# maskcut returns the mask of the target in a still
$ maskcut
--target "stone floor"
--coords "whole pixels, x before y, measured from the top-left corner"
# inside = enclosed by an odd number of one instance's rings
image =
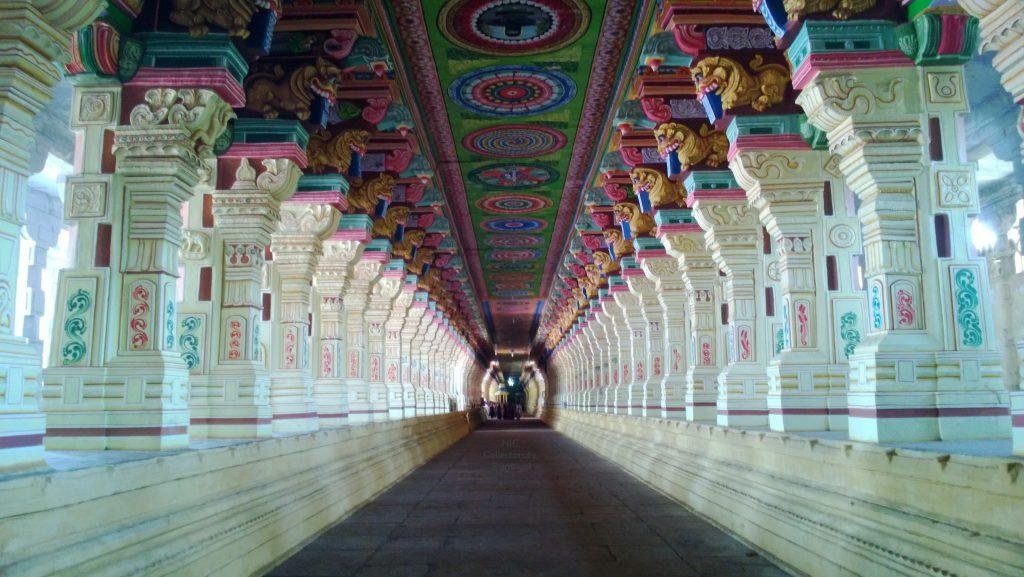
[[[590,576],[633,577],[646,576],[783,577],[787,574],[741,543],[574,442],[544,427],[539,421],[527,420],[516,423],[492,421],[443,453],[312,542],[267,574],[274,577],[328,576],[383,577],[463,576],[468,577],[513,576]]]

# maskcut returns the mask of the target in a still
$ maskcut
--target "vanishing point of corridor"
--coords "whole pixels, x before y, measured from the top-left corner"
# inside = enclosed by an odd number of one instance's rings
[[[274,577],[324,576],[393,577],[454,576],[603,576],[626,577],[639,576],[780,577],[787,575],[758,554],[678,504],[647,487],[607,461],[533,419],[521,421],[490,421],[307,545],[268,574]]]

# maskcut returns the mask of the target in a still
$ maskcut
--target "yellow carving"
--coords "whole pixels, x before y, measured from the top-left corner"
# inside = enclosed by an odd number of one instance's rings
[[[611,256],[607,253],[599,251],[595,252],[593,257],[595,265],[599,267],[602,273],[607,276],[608,275],[614,274],[620,271],[620,266],[616,260],[611,258]]]
[[[661,206],[680,203],[684,198],[679,185],[667,178],[664,174],[657,170],[639,167],[631,171],[630,176],[636,195],[646,190],[653,206]]]
[[[203,36],[210,32],[210,25],[226,30],[230,36],[245,39],[250,35],[248,27],[253,16],[259,8],[258,3],[250,0],[173,0],[169,16],[170,21],[181,26],[188,27],[190,36]]]
[[[427,248],[421,246],[417,249],[413,258],[407,265],[407,271],[413,274],[421,274],[424,265],[432,264],[434,259],[434,253],[433,249]]]
[[[285,79],[286,73],[282,65],[276,65],[271,72],[259,72],[251,74],[247,81],[247,99],[246,108],[261,113],[266,118],[277,118],[282,111],[291,113],[301,120],[309,120],[311,101],[317,96],[334,99],[334,86],[340,74],[340,70],[324,58],[318,58],[316,63],[297,68]]]
[[[369,214],[374,211],[379,200],[385,200],[390,201],[392,198],[392,190],[396,182],[395,178],[391,174],[384,173],[373,179],[354,189],[350,190],[348,200],[350,205],[363,212]]]
[[[655,228],[655,223],[652,217],[642,212],[637,204],[628,202],[623,202],[614,205],[613,210],[616,221],[620,223],[624,221],[629,223],[632,236],[641,236],[646,234]],[[616,252],[617,255],[621,253]]]
[[[606,229],[604,232],[604,236],[607,242],[615,252],[616,256],[620,258],[623,256],[631,255],[634,251],[632,242],[624,238],[620,230],[616,229]]]
[[[703,93],[715,93],[721,97],[723,110],[727,110],[741,106],[749,105],[756,110],[762,111],[782,101],[783,94],[790,79],[789,71],[786,67],[778,64],[765,64],[762,56],[757,55],[748,63],[752,74],[736,61],[722,56],[711,56],[700,61],[692,70],[692,74],[698,81],[697,89]]]
[[[372,229],[373,235],[378,237],[391,238],[397,231],[398,226],[406,222],[410,213],[410,209],[405,206],[392,206],[387,209],[383,218],[374,219]]]
[[[579,281],[579,285],[585,297],[583,302],[596,297],[597,295],[598,286],[588,277],[582,277]]]
[[[425,231],[421,229],[411,229],[405,231],[402,240],[392,244],[392,252],[393,256],[402,258],[407,261],[412,258],[414,248],[421,246],[425,238]]]
[[[875,6],[877,0],[784,0],[783,5],[790,20],[803,20],[806,15],[831,11],[832,16],[841,20],[846,19],[853,15],[869,9]]]
[[[353,151],[364,152],[370,135],[367,131],[351,129],[332,135],[329,131],[323,130],[318,131],[310,136],[307,149],[309,169],[315,172],[321,172],[330,167],[341,173],[347,172],[351,164]]]
[[[671,151],[675,151],[682,165],[682,170],[686,170],[691,166],[703,162],[712,167],[716,167],[727,161],[729,142],[725,134],[706,125],[700,127],[699,132],[695,132],[685,125],[670,122],[662,124],[653,131],[657,142],[659,153],[664,156]]]

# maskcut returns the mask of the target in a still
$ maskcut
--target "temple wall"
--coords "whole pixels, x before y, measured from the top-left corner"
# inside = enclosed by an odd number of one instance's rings
[[[91,577],[156,575],[228,577],[258,575],[474,429],[479,417],[470,411],[391,421],[159,456],[124,463],[67,471],[0,478],[0,576],[87,575]]]
[[[733,533],[798,575],[859,576],[901,575],[1014,576],[1024,575],[1024,528],[1019,519],[1024,506],[1023,462],[1015,460],[919,452],[845,440],[825,440],[773,432],[751,432],[696,423],[552,409],[545,412],[545,421],[559,431]]]

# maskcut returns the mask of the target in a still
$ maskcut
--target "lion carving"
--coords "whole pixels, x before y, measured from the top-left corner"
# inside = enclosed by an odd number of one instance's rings
[[[633,254],[634,250],[632,242],[625,239],[620,230],[612,228],[604,230],[604,236],[607,242],[615,252],[617,257],[627,256]]]
[[[330,167],[341,173],[347,172],[351,164],[353,152],[365,153],[366,145],[370,135],[367,131],[351,129],[332,135],[329,131],[323,130],[318,131],[310,136],[307,149],[308,159],[308,167],[314,172],[321,172]]]
[[[608,253],[597,251],[593,256],[595,265],[599,267],[602,273],[606,276],[617,273],[621,270],[618,262],[611,257]]]
[[[335,84],[341,72],[338,68],[323,58],[318,58],[315,64],[311,64],[297,68],[289,76],[281,65],[277,65],[269,72],[259,72],[251,74],[247,82],[247,97],[246,108],[261,114],[266,118],[277,118],[281,112],[291,113],[297,118],[304,121],[308,120],[311,114],[311,103],[315,97],[323,97],[333,101],[335,92]]]
[[[227,31],[229,36],[245,39],[249,37],[250,33],[248,29],[251,19],[260,8],[259,3],[248,0],[174,0],[168,17],[171,22],[189,29],[189,34],[194,37],[203,36],[209,33],[211,25]]]
[[[421,275],[424,265],[428,265],[433,263],[434,255],[433,249],[422,247],[417,249],[413,258],[407,265],[407,271],[413,274]]]
[[[752,74],[736,61],[723,56],[712,56],[703,59],[692,68],[692,73],[697,82],[697,89],[702,94],[713,93],[720,96],[723,110],[748,105],[758,111],[763,111],[776,104],[782,102],[783,94],[790,79],[789,70],[780,64],[765,64],[762,56],[757,55],[748,63]]]
[[[684,125],[670,122],[661,124],[654,131],[659,152],[662,158],[675,151],[684,171],[693,165],[703,163],[716,168],[727,160],[729,144],[728,139],[724,133],[714,130],[707,125],[702,125],[698,133]]]
[[[350,191],[348,198],[349,205],[367,214],[372,214],[376,207],[379,200],[385,200],[390,202],[392,198],[392,190],[396,182],[394,176],[385,173],[377,177]]]
[[[408,261],[412,258],[414,249],[422,245],[425,239],[426,234],[424,230],[420,229],[410,229],[405,231],[402,240],[392,244],[392,254],[396,257],[398,257]]]
[[[655,222],[651,216],[643,213],[635,203],[624,202],[614,205],[613,209],[617,223],[628,222],[630,226],[630,230],[633,237],[642,236],[648,233],[656,227]]]
[[[399,225],[405,223],[408,219],[411,210],[405,206],[391,206],[386,211],[384,217],[380,218],[374,219],[372,227],[372,232],[375,237],[389,238],[393,237],[397,231]]]
[[[840,20],[846,19],[853,15],[869,9],[876,5],[877,0],[784,0],[783,5],[790,20],[803,20],[806,15],[831,11],[832,16]]]
[[[678,204],[682,202],[684,197],[678,184],[668,179],[664,174],[656,170],[642,167],[631,170],[630,177],[636,194],[646,191],[653,206],[662,206]]]

